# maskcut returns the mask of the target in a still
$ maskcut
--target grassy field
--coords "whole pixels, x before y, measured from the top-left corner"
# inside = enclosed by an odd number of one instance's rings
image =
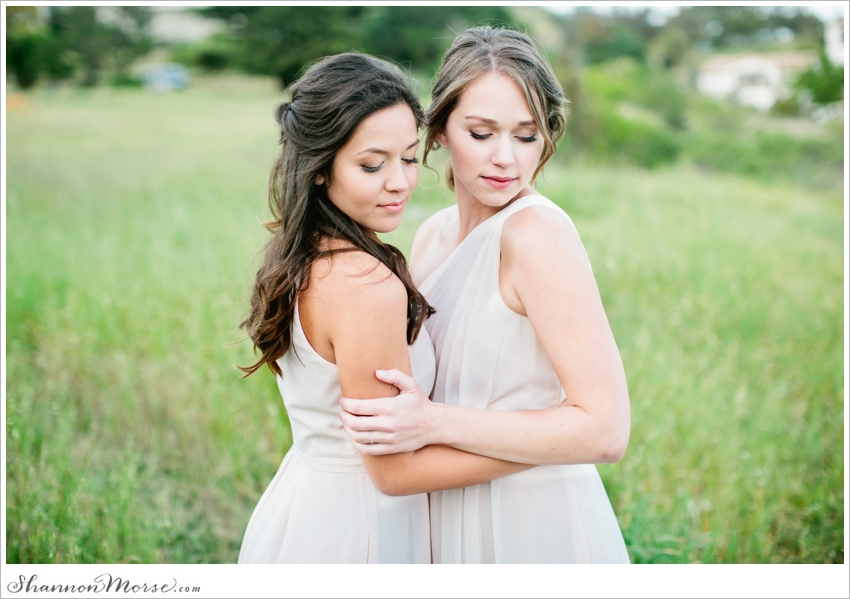
[[[267,371],[242,381],[233,365],[250,361],[251,351],[238,328],[264,236],[266,176],[278,145],[272,109],[279,94],[267,80],[206,79],[185,93],[152,95],[137,91],[40,90],[8,113],[7,146],[6,546],[8,563],[198,563],[235,561],[248,516],[291,442],[288,421],[273,381]],[[840,562],[844,560],[843,192],[839,187],[806,188],[786,178],[772,182],[702,171],[685,163],[651,172],[575,161],[554,163],[540,189],[570,212],[588,250],[629,379],[633,421],[630,448],[620,464],[599,466],[634,562]],[[388,237],[406,252],[419,222],[452,200],[426,171],[421,180],[433,189],[417,191],[402,228]]]

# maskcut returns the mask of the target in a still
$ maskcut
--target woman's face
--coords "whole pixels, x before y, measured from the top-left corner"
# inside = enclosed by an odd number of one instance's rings
[[[458,104],[450,114],[443,132],[436,139],[450,150],[456,192],[459,200],[467,195],[488,206],[501,207],[517,196],[530,182],[544,149],[544,142],[523,93],[517,84],[507,76],[492,72],[481,76],[468,85],[461,95]]]
[[[367,229],[379,232],[390,232],[399,226],[404,208],[418,181],[418,162],[415,154],[419,143],[417,125],[410,107],[404,103],[377,111],[361,121],[351,138],[336,154],[332,168],[332,180],[327,189],[327,194],[332,203],[349,217]],[[317,184],[324,184],[325,178],[321,175],[316,179]]]

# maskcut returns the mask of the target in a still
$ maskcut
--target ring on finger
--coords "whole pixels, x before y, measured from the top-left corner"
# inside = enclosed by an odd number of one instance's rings
[[[371,429],[370,432],[370,444],[374,444],[373,438],[372,434],[373,432]]]

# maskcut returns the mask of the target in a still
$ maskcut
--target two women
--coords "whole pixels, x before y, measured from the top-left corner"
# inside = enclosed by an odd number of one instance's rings
[[[449,183],[456,191],[458,205],[434,215],[417,233],[412,256],[413,285],[401,291],[402,269],[390,273],[353,252],[313,261],[313,280],[300,289],[301,305],[316,296],[314,320],[300,313],[307,339],[320,355],[324,347],[338,366],[345,428],[378,490],[374,497],[421,502],[430,491],[430,539],[433,562],[625,562],[629,559],[614,515],[593,463],[618,460],[628,439],[628,399],[622,367],[581,242],[566,215],[531,187],[564,130],[561,86],[530,39],[518,32],[484,27],[461,33],[445,56],[433,90],[424,157],[439,143],[451,153]],[[432,404],[428,399],[430,380],[418,384],[402,373],[409,371],[395,322],[403,313],[396,303],[406,302],[408,333],[417,322],[414,304],[420,291],[424,316],[434,307],[418,339],[430,334],[438,359]],[[240,561],[256,561],[245,552],[255,534],[257,516],[271,494],[271,486],[251,520]],[[338,343],[353,343],[354,364],[343,366],[344,356],[330,354]],[[385,394],[373,372],[402,391],[401,397],[363,400]],[[337,241],[326,235],[329,250],[347,249],[351,240]],[[371,224],[343,207],[342,211],[364,228]],[[343,384],[344,368],[359,384]],[[315,555],[311,561],[333,561],[331,556]],[[344,325],[348,317],[363,326]],[[345,154],[341,149],[332,170]],[[316,184],[328,182],[322,173]]]

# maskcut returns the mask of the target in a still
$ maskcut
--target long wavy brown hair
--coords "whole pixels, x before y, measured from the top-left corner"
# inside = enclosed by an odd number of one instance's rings
[[[260,356],[254,364],[239,367],[247,377],[265,364],[277,375],[283,375],[276,361],[290,348],[295,305],[298,295],[309,286],[311,266],[316,259],[344,251],[364,251],[383,263],[403,282],[408,294],[407,341],[413,343],[425,321],[434,311],[414,286],[403,254],[396,248],[381,241],[373,231],[365,228],[340,211],[327,197],[326,188],[331,182],[334,156],[346,144],[362,121],[377,111],[400,104],[409,105],[419,128],[424,124],[424,115],[411,79],[397,67],[372,56],[356,53],[344,53],[319,60],[288,88],[291,100],[277,106],[274,115],[280,126],[281,151],[272,169],[269,186],[269,205],[273,220],[264,225],[272,233],[254,283],[250,310],[242,323]],[[322,250],[321,241],[347,241],[342,249]],[[315,183],[319,174],[325,178],[321,185]]]

